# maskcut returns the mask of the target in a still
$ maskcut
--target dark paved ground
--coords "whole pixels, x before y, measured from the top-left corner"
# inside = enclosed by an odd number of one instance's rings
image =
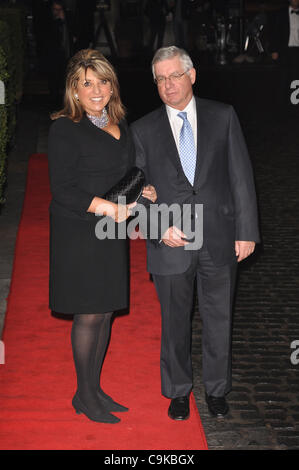
[[[299,276],[298,203],[299,135],[298,131],[299,105],[290,112],[282,112],[277,108],[274,83],[277,78],[269,67],[260,73],[250,68],[250,79],[236,88],[238,81],[234,69],[232,81],[227,75],[222,83],[222,71],[215,71],[220,81],[215,80],[209,89],[201,87],[201,96],[212,97],[233,103],[239,114],[254,165],[259,203],[263,242],[251,259],[241,263],[235,305],[233,336],[233,390],[228,396],[231,411],[224,420],[209,418],[201,380],[201,329],[200,314],[196,308],[193,323],[193,345],[194,391],[210,449],[299,449],[299,365],[291,364],[291,342],[297,340],[299,350],[299,307],[298,282]],[[6,306],[5,301],[10,282],[15,239],[23,198],[28,157],[32,153],[46,150],[46,141],[48,121],[44,97],[26,96],[19,108],[18,127],[14,146],[9,154],[9,167],[7,201],[0,214],[0,261],[0,319],[4,320]],[[134,119],[159,103],[157,98],[151,99],[152,93],[151,84],[147,74],[136,70],[124,73],[122,69],[120,73],[124,99],[130,111],[129,118]],[[144,111],[140,109],[140,100],[146,96]],[[272,77],[272,89],[266,86],[267,80]],[[208,83],[207,73],[200,84]],[[131,78],[124,84],[124,77]],[[261,76],[264,84],[261,90]],[[246,76],[246,70],[241,73]]]
[[[299,348],[299,297],[298,293],[299,271],[298,205],[299,201],[298,181],[299,171],[299,133],[297,132],[299,113],[280,115],[272,109],[256,115],[256,120],[247,123],[244,129],[255,169],[257,188],[258,192],[263,243],[249,261],[245,261],[240,265],[238,287],[235,304],[233,336],[233,391],[227,396],[231,410],[227,418],[221,421],[210,418],[203,399],[204,393],[201,382],[200,345],[200,314],[196,312],[194,318],[193,354],[194,359],[195,393],[210,449],[299,449],[299,365],[293,365],[290,359],[291,353],[296,351],[289,346],[297,339]],[[297,357],[299,363],[299,349]]]

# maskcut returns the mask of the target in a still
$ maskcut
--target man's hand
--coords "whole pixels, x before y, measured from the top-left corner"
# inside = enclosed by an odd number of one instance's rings
[[[253,252],[255,248],[255,242],[251,241],[235,241],[235,252],[238,257],[237,261],[239,262],[246,258],[253,253]]]
[[[155,203],[157,198],[157,194],[155,189],[154,186],[150,185],[148,185],[143,188],[142,196],[150,200],[154,203]]]
[[[279,54],[276,52],[274,52],[271,54],[272,60],[277,61],[279,57]]]
[[[162,240],[167,246],[172,247],[179,247],[187,245],[189,242],[186,241],[181,238],[186,238],[186,235],[180,230],[176,227],[172,226],[165,232],[162,238]]]

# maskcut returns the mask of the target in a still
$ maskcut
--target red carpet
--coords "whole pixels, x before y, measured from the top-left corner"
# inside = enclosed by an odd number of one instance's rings
[[[191,416],[187,422],[173,422],[167,416],[168,400],[161,396],[159,364],[160,336],[160,310],[155,290],[146,271],[145,243],[141,240],[131,242],[131,314],[116,318],[113,325],[111,342],[104,366],[102,383],[104,390],[116,400],[130,408],[129,413],[118,413],[121,423],[113,425],[90,422],[84,415],[77,416],[71,405],[71,400],[75,391],[76,381],[71,349],[70,334],[72,322],[53,317],[48,308],[48,206],[50,198],[48,184],[47,161],[45,155],[33,155],[29,162],[26,193],[16,246],[14,266],[3,338],[5,345],[5,365],[0,365],[1,382],[0,387],[0,449],[45,449],[164,450],[193,450],[208,449],[193,395],[191,399]]]

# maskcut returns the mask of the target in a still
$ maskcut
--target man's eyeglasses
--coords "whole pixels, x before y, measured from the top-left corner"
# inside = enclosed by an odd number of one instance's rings
[[[170,75],[167,77],[163,76],[159,76],[154,79],[155,84],[159,86],[165,85],[166,84],[166,80],[168,80],[172,83],[178,82],[182,77],[185,74],[189,71],[189,69],[181,73],[174,73]]]

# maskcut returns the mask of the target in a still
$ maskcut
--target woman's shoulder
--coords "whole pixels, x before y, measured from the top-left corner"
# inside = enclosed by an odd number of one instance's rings
[[[53,132],[54,131],[71,131],[77,129],[80,124],[81,121],[77,122],[74,122],[71,118],[62,116],[54,120],[50,126],[50,130]]]
[[[80,140],[81,133],[80,130],[82,127],[81,121],[75,122],[67,117],[59,117],[53,121],[50,125],[49,132],[49,137],[50,141],[54,140],[55,141],[63,139],[67,139],[69,141],[78,143],[78,139]]]

